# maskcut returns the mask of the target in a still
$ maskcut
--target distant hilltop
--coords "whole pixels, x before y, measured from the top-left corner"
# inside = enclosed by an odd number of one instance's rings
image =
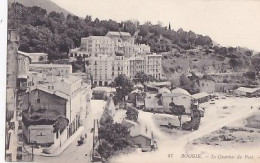
[[[63,13],[66,17],[69,14],[73,15],[73,14],[66,10],[60,7],[60,6],[53,2],[49,0],[8,0],[9,2],[10,3],[17,2],[27,7],[31,7],[36,6],[40,7],[44,9],[49,13],[53,11],[60,13]]]

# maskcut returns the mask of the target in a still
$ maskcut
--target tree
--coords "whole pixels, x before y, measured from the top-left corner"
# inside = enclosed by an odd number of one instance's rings
[[[190,81],[190,79],[183,74],[180,76],[179,83],[180,81],[180,87],[184,89],[189,91],[191,87],[192,83],[192,81]]]
[[[39,58],[39,61],[43,61],[44,59],[43,55],[42,57],[41,55]]]
[[[195,81],[193,81],[191,86],[189,90],[190,94],[195,94],[200,92],[200,89],[198,85]]]
[[[133,121],[137,122],[138,118],[138,116],[139,112],[135,109],[131,107],[128,107],[126,114],[127,115],[126,118]]]
[[[135,75],[135,79],[133,81],[136,83],[142,83],[143,84],[150,81],[153,81],[153,77],[150,75],[148,75],[143,72],[139,72]]]
[[[260,63],[259,65],[260,61],[260,53],[255,55],[254,55],[252,59],[252,63],[253,67],[258,74],[260,71]]]
[[[53,132],[55,133],[59,131],[60,131],[61,134],[68,125],[69,124],[69,120],[66,118],[61,116],[59,117],[58,117],[54,125],[53,124],[54,130]]]
[[[97,150],[101,157],[102,156],[105,160],[106,158],[106,160],[112,156],[115,152],[113,148],[113,145],[112,145],[106,141],[104,140],[103,139],[99,145]]]
[[[125,96],[127,96],[133,89],[133,84],[129,78],[125,75],[123,74],[121,74],[115,78],[114,83],[116,87],[117,97],[121,97],[121,100],[122,98],[125,102]]]
[[[242,66],[243,64],[243,59],[239,58],[231,58],[229,61],[229,65],[233,68],[237,68]]]
[[[193,111],[192,109],[191,120],[192,129],[197,130],[199,127],[201,118],[200,111],[198,109],[194,109]]]
[[[92,21],[92,19],[91,15],[87,15],[85,18],[85,22],[88,23]]]
[[[169,104],[171,113],[177,116],[178,116],[179,121],[180,123],[180,127],[182,124],[181,122],[182,116],[185,112],[185,107],[182,105],[177,105],[173,102],[172,102]]]
[[[112,145],[113,151],[121,150],[132,144],[130,137],[130,134],[127,127],[119,123],[113,123],[113,121],[106,121],[105,123],[101,123],[101,125],[99,129],[98,130],[98,137],[100,140],[104,140],[110,144]],[[109,117],[108,119],[110,119]]]

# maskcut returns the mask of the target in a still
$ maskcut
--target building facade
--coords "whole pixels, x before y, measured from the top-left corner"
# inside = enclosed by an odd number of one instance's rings
[[[91,85],[83,82],[81,78],[74,76],[71,72],[71,65],[58,65],[51,64],[47,65],[31,65],[30,69],[34,71],[29,72],[28,79],[28,86],[29,90],[24,100],[27,104],[23,105],[23,110],[24,110],[31,114],[30,110],[33,110],[33,112],[39,112],[39,114],[43,112],[48,115],[49,121],[55,123],[57,118],[62,117],[68,120],[68,125],[65,130],[67,138],[73,135],[82,124],[89,109],[90,109],[91,89]],[[35,142],[39,144],[53,144],[49,141],[54,140],[52,141],[58,140],[59,134],[55,137],[55,133],[47,134],[50,129],[48,126],[43,127],[38,125],[54,125],[52,124],[46,123],[37,124],[37,122],[33,123],[29,125],[24,122],[25,126],[24,135],[29,143]],[[37,128],[38,132],[39,132],[45,133],[45,136],[49,138],[44,142],[37,142],[38,137],[30,131]],[[61,73],[62,71],[64,75]],[[32,134],[28,134],[28,132]]]
[[[199,86],[200,92],[214,93],[215,91],[215,81],[211,80],[206,80],[204,79],[199,81]]]
[[[98,54],[106,54],[110,55],[114,54],[115,50],[114,47],[114,43],[113,39],[110,38],[105,36],[89,36],[91,37],[83,38],[81,40],[81,50],[85,51],[89,54],[93,55]]]
[[[162,75],[161,55],[153,54],[150,53],[150,46],[143,44],[134,44],[134,38],[129,33],[125,32],[116,32],[110,31],[104,36],[92,36],[85,38],[81,38],[81,46],[78,48],[70,50],[69,55],[71,61],[75,61],[79,57],[83,57],[85,64],[86,73],[90,76],[93,84],[100,86],[108,86],[119,74],[124,74],[131,79],[134,79],[135,75],[139,72],[143,72],[150,75],[156,79],[161,79]]]

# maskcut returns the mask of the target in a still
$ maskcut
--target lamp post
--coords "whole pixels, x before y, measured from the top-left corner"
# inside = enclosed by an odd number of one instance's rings
[[[37,142],[36,141],[32,141],[32,147],[31,145],[32,149],[32,161],[34,161],[34,146]]]

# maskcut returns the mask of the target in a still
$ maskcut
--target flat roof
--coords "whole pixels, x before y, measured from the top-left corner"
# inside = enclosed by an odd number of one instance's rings
[[[30,64],[29,67],[38,67],[42,68],[51,67],[49,68],[54,67],[63,67],[66,68],[64,67],[68,68],[72,68],[72,65],[64,64]]]
[[[128,32],[124,32],[114,31],[110,31],[105,35],[109,35],[120,36],[126,36],[131,37],[131,34]]]
[[[250,88],[244,87],[240,87],[236,90],[244,92],[253,93],[259,90],[260,90],[260,87],[256,88]]]
[[[106,36],[90,36],[88,37],[84,37],[80,38],[84,40],[85,39],[107,39],[111,40],[112,39]]]
[[[209,94],[205,92],[200,92],[202,93],[198,93],[191,96],[195,99],[198,99],[209,96]]]
[[[39,56],[46,56],[49,54],[45,53],[40,53],[42,52],[36,53],[30,53],[19,51],[17,52],[20,54],[22,54],[28,56],[38,55]]]

